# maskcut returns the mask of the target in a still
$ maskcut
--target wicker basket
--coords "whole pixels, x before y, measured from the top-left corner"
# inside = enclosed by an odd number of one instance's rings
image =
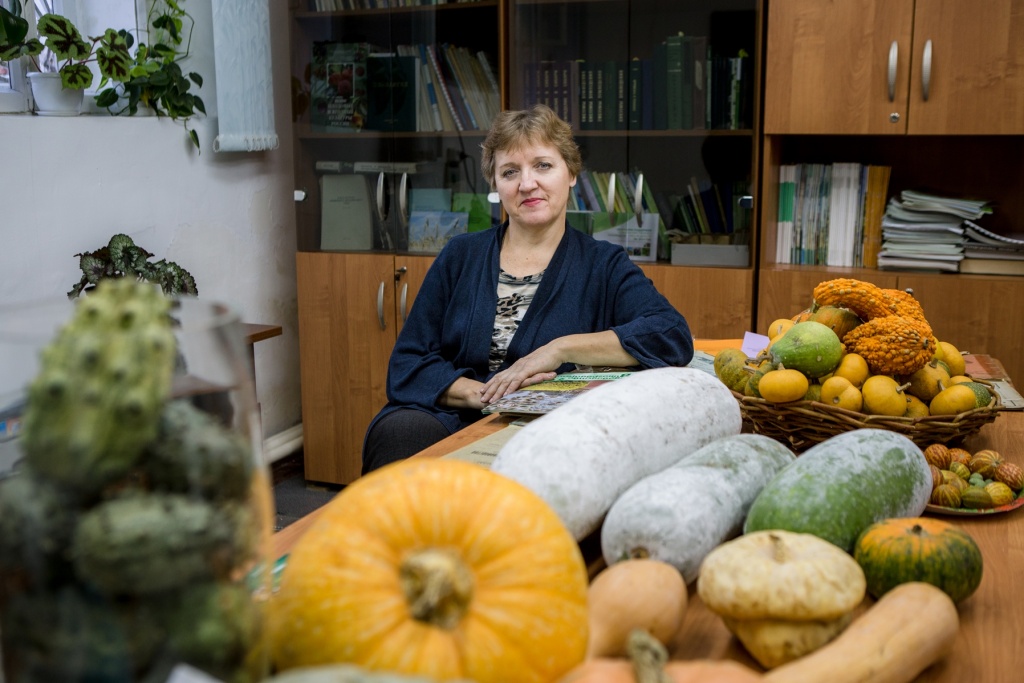
[[[860,428],[878,428],[898,432],[908,437],[923,449],[932,443],[957,444],[964,438],[978,432],[982,426],[995,420],[1001,408],[1001,401],[993,389],[993,401],[987,406],[951,416],[931,416],[915,418],[867,415],[813,401],[801,401],[779,404],[733,392],[739,403],[744,422],[753,427],[753,432],[774,438],[799,453],[842,432]]]

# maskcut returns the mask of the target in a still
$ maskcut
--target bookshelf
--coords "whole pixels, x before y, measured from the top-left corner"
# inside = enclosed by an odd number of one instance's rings
[[[294,176],[297,190],[296,223],[300,366],[303,410],[305,475],[308,480],[347,485],[361,474],[361,442],[370,420],[384,403],[387,361],[399,330],[434,256],[430,248],[418,249],[429,241],[410,239],[410,230],[425,213],[465,214],[476,228],[489,227],[495,215],[484,199],[489,189],[480,176],[478,148],[488,125],[485,112],[497,110],[504,101],[503,0],[488,0],[382,8],[376,0],[290,0]],[[467,104],[480,120],[455,125],[452,115],[435,117],[425,85],[437,71],[423,71],[431,48],[449,86],[465,85]],[[495,79],[482,86],[487,73],[472,64],[483,53]],[[407,65],[419,58],[419,83],[408,86]],[[418,109],[413,119],[396,115],[411,102]],[[356,102],[356,94],[381,99]],[[478,76],[471,87],[468,72]]]
[[[978,5],[967,0],[938,0],[924,4],[903,0],[859,0],[842,3],[822,3],[811,0],[771,0],[767,3],[763,137],[760,153],[761,211],[756,323],[759,330],[776,318],[793,315],[807,306],[814,284],[834,277],[854,277],[887,287],[911,288],[924,306],[936,335],[963,350],[990,354],[1000,359],[1016,383],[1024,382],[1024,362],[1017,350],[1024,326],[1011,312],[1024,303],[1024,278],[782,264],[776,258],[780,169],[784,164],[853,162],[891,166],[888,196],[910,189],[951,196],[987,199],[996,205],[993,214],[982,219],[986,228],[1003,234],[1024,232],[1024,181],[1020,161],[1024,154],[1024,71],[1008,66],[1024,62],[1024,47],[1013,37],[1023,31],[1024,1],[998,0]],[[932,58],[928,97],[924,97],[922,65],[928,39]],[[894,40],[898,57],[890,100],[888,77],[889,54]],[[798,27],[802,35],[814,35],[816,40],[794,40]]]
[[[670,0],[509,0],[509,59],[509,105],[517,109],[538,102],[546,103],[574,126],[587,173],[614,174],[630,176],[634,182],[641,174],[648,194],[639,207],[630,205],[629,194],[614,210],[658,213],[663,233],[688,244],[746,243],[751,255],[758,252],[752,199],[757,183],[759,64],[761,2],[754,0],[709,0],[681,3]],[[754,258],[736,268],[671,266],[669,237],[661,237],[656,261],[640,265],[688,320],[699,337],[739,337],[753,325]],[[592,205],[581,192],[577,207],[583,211],[606,211],[609,207]],[[709,297],[704,284],[715,287],[715,295]],[[597,187],[599,197],[608,185]]]

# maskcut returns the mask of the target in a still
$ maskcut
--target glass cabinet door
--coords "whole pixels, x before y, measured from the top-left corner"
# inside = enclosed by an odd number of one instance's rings
[[[756,29],[758,3],[754,0],[679,2],[671,0],[574,0],[567,2],[511,0],[510,105],[516,108],[543,101],[574,126],[586,165],[570,207],[586,214],[614,211],[629,214],[653,213],[658,224],[658,258],[669,260],[671,242],[702,244],[746,244],[750,232],[754,163]],[[573,225],[596,230],[607,227],[607,223],[592,219]],[[651,253],[636,260],[655,260]]]
[[[292,13],[293,111],[296,135],[295,171],[300,200],[298,207],[298,244],[301,251],[370,251],[436,253],[450,234],[490,227],[493,212],[486,200],[488,190],[479,175],[479,144],[501,102],[498,0],[374,9],[372,0],[344,0],[343,5],[367,6],[354,9],[317,9],[325,0],[318,0]]]

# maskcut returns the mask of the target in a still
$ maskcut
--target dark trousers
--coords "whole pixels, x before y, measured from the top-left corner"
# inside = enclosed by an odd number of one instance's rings
[[[385,465],[407,458],[449,436],[449,431],[439,420],[429,413],[409,408],[403,408],[390,413],[376,422],[367,435],[364,445],[362,475],[366,474]]]

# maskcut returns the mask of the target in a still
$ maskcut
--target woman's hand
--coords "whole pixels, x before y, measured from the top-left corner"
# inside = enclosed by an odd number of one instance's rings
[[[465,408],[481,410],[487,405],[481,398],[481,394],[484,388],[484,383],[465,377],[460,377],[452,384],[440,398],[439,403],[449,408]]]
[[[493,401],[517,390],[540,382],[552,379],[556,376],[555,370],[563,363],[555,349],[553,344],[548,344],[537,349],[518,360],[508,368],[492,376],[482,388],[480,398],[485,405]]]

